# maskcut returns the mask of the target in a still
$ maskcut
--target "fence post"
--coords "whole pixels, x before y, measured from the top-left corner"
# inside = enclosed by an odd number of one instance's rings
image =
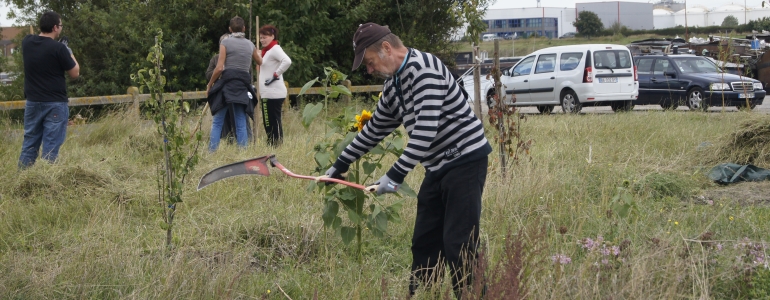
[[[282,111],[284,114],[287,110],[287,107],[290,106],[290,93],[288,92],[289,88],[289,84],[288,81],[284,81],[285,86],[287,90],[287,94],[283,105],[282,107]]]
[[[140,117],[140,104],[138,94],[139,96],[139,89],[136,87],[132,86],[127,89],[127,94],[131,95],[132,101],[132,105],[130,109],[131,113],[130,114],[137,118]]]
[[[342,96],[341,100],[348,105],[351,99],[351,96],[345,95],[340,95]],[[350,90],[351,88],[351,81],[349,80],[344,80],[342,83],[343,87],[344,86]]]

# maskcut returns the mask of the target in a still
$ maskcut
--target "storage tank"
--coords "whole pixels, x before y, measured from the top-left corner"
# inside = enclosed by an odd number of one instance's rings
[[[692,7],[675,12],[675,22],[676,26],[701,27],[708,26],[709,11],[706,7],[700,6],[694,6]],[[684,16],[686,11],[686,17]]]
[[[709,12],[709,22],[707,26],[720,26],[726,17],[732,15],[737,19],[739,24],[744,24],[747,13],[745,10],[744,6],[739,5],[735,4],[730,4],[715,8]]]
[[[668,9],[664,8],[657,8],[653,10],[653,21],[654,29],[671,28],[676,26],[674,16],[674,12]]]

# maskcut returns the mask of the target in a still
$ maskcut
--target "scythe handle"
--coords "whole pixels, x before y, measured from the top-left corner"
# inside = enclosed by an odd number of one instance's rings
[[[324,182],[336,183],[369,192],[373,192],[376,191],[377,187],[376,185],[367,187],[366,186],[343,180],[324,176],[319,176],[317,177],[313,176],[299,175],[292,172],[278,162],[274,155],[270,157],[270,162],[272,166],[277,168],[287,175],[294,178],[307,179]]]

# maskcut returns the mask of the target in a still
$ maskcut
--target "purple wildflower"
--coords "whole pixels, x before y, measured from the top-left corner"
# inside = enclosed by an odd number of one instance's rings
[[[571,263],[571,258],[565,255],[561,254],[558,254],[551,257],[551,258],[554,264],[559,264],[563,265]]]

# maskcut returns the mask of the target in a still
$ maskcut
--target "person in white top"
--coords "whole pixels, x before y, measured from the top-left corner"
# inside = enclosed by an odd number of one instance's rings
[[[263,119],[269,145],[276,147],[282,143],[283,137],[281,118],[282,105],[287,95],[287,89],[284,83],[282,74],[291,66],[291,60],[278,43],[278,29],[272,25],[264,25],[259,30],[262,47],[262,62],[259,75],[259,86]]]

